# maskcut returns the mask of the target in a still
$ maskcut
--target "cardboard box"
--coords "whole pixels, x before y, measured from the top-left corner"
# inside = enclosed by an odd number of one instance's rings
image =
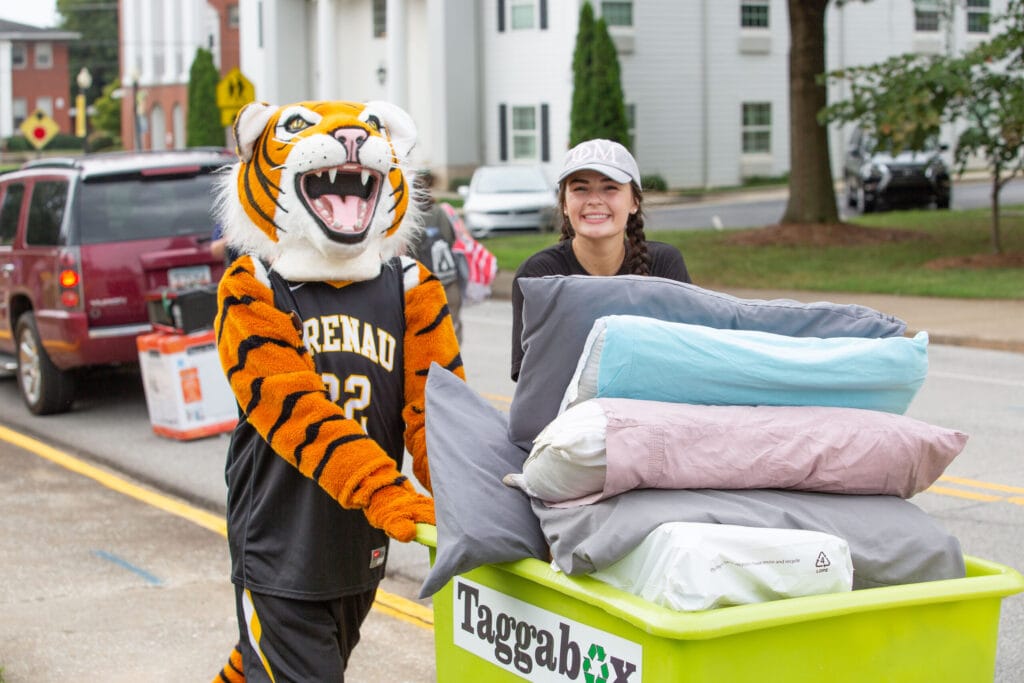
[[[595,681],[735,683],[775,681],[819,683],[863,683],[869,681],[993,681],[1001,599],[1024,590],[1024,578],[1017,571],[996,563],[965,555],[966,578],[866,589],[693,612],[677,612],[621,591],[588,576],[570,577],[553,570],[549,563],[533,559],[483,566],[456,577],[432,598],[438,683],[473,681]],[[437,541],[435,526],[419,524],[417,541],[429,547],[433,563]]]
[[[147,408],[154,432],[165,437],[181,440],[189,440],[231,431],[237,422],[238,410],[236,402],[221,368],[215,345],[214,333],[208,330],[191,334],[181,334],[159,331],[137,337],[137,346]]]

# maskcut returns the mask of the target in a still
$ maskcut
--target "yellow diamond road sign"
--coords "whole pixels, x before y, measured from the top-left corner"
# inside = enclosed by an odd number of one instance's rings
[[[19,128],[31,144],[37,149],[43,148],[59,131],[59,125],[44,111],[40,109],[36,109],[20,124]]]
[[[216,87],[216,94],[217,104],[221,111],[221,123],[225,126],[232,124],[239,109],[256,98],[253,84],[244,76],[238,68],[234,68],[223,77]]]

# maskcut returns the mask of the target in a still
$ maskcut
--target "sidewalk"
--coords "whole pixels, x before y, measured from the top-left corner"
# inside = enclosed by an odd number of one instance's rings
[[[931,343],[1024,353],[1024,300],[968,299],[950,299],[930,297],[784,290],[760,290],[731,288],[720,291],[745,299],[790,299],[803,302],[828,301],[838,303],[857,303],[895,316],[907,322],[908,334],[927,330]],[[493,296],[499,299],[509,299],[513,272],[499,271],[492,288]]]

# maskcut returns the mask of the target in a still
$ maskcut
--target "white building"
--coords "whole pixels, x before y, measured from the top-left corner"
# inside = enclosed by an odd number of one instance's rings
[[[122,98],[122,140],[126,148],[157,149],[182,148],[186,146],[186,124],[190,71],[198,47],[209,50],[221,76],[238,66],[238,8],[236,0],[119,0],[119,42],[121,82],[126,91],[135,95]]]
[[[581,0],[240,0],[240,69],[254,83],[257,99],[279,104],[307,99],[390,100],[406,108],[420,127],[419,164],[433,170],[443,187],[453,178],[466,177],[479,164],[541,162],[554,174],[567,148],[572,91],[572,59]],[[644,174],[659,174],[675,188],[736,185],[749,176],[778,176],[789,168],[788,73],[788,13],[786,0],[593,0],[595,15],[605,17],[618,48],[623,89],[632,123],[633,149]],[[952,22],[941,20],[938,0],[932,6],[907,0],[830,3],[826,32],[828,69],[878,62],[903,52],[960,52],[989,37],[989,18],[1005,10],[1006,0],[954,0]],[[836,130],[830,136],[836,174],[847,132]],[[831,92],[830,102],[842,97],[842,92]]]

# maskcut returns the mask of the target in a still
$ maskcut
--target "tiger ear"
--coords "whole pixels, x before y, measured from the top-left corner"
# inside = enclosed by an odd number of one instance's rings
[[[278,108],[262,102],[250,102],[241,109],[236,116],[233,128],[236,145],[236,153],[243,162],[249,162],[257,140],[277,109]]]
[[[399,156],[403,158],[407,157],[417,142],[417,128],[410,115],[398,106],[386,101],[371,101],[366,103],[366,109],[375,113],[380,117],[388,131],[392,142]]]

